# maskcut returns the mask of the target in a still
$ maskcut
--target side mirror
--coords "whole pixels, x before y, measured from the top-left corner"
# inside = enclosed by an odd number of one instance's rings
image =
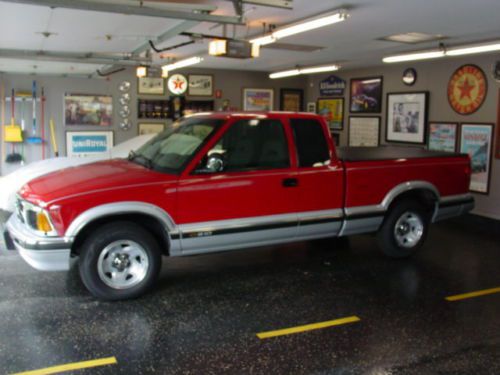
[[[198,169],[197,173],[203,173],[201,174],[209,173],[213,173],[222,172],[224,169],[225,165],[224,161],[224,157],[222,154],[218,153],[212,153],[207,157],[206,161],[205,166],[200,169]]]
[[[220,172],[224,170],[224,164],[223,155],[218,153],[214,153],[210,155],[209,156],[206,165],[206,169],[210,170],[214,172]]]

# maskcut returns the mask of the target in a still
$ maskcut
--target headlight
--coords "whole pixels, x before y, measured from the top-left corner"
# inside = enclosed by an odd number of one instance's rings
[[[30,228],[41,234],[49,236],[53,236],[57,235],[49,215],[47,211],[42,208],[35,205],[24,200],[18,198],[17,207],[17,213],[22,222],[26,223]]]

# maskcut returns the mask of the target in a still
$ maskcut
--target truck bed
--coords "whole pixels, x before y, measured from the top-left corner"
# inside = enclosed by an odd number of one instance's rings
[[[343,147],[337,148],[337,151],[339,159],[345,162],[377,161],[386,160],[408,159],[431,158],[453,157],[462,156],[460,153],[455,153],[436,151],[430,151],[422,148],[412,147],[382,146],[384,147]]]

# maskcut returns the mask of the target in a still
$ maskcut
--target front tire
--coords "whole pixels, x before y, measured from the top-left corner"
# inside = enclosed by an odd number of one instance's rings
[[[412,255],[423,246],[427,235],[430,223],[430,215],[418,202],[410,200],[406,200],[398,203],[390,210],[383,222],[377,234],[377,238],[379,246],[383,253],[392,258],[405,258]]]
[[[80,253],[79,268],[80,276],[85,286],[95,297],[105,300],[121,300],[139,297],[148,291],[155,283],[161,267],[161,253],[159,245],[152,235],[140,226],[130,222],[114,222],[105,225],[90,233],[88,238],[84,243]]]

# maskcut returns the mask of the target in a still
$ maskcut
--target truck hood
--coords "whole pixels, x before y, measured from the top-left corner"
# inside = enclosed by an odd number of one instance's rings
[[[144,185],[151,185],[171,182],[176,180],[178,176],[156,172],[124,159],[113,159],[115,160],[103,161],[81,166],[68,168],[60,171],[48,174],[32,180],[21,188],[20,193],[21,197],[38,205],[45,206],[54,203],[58,200],[74,196],[91,194],[97,192],[124,189],[128,187],[136,187]]]

